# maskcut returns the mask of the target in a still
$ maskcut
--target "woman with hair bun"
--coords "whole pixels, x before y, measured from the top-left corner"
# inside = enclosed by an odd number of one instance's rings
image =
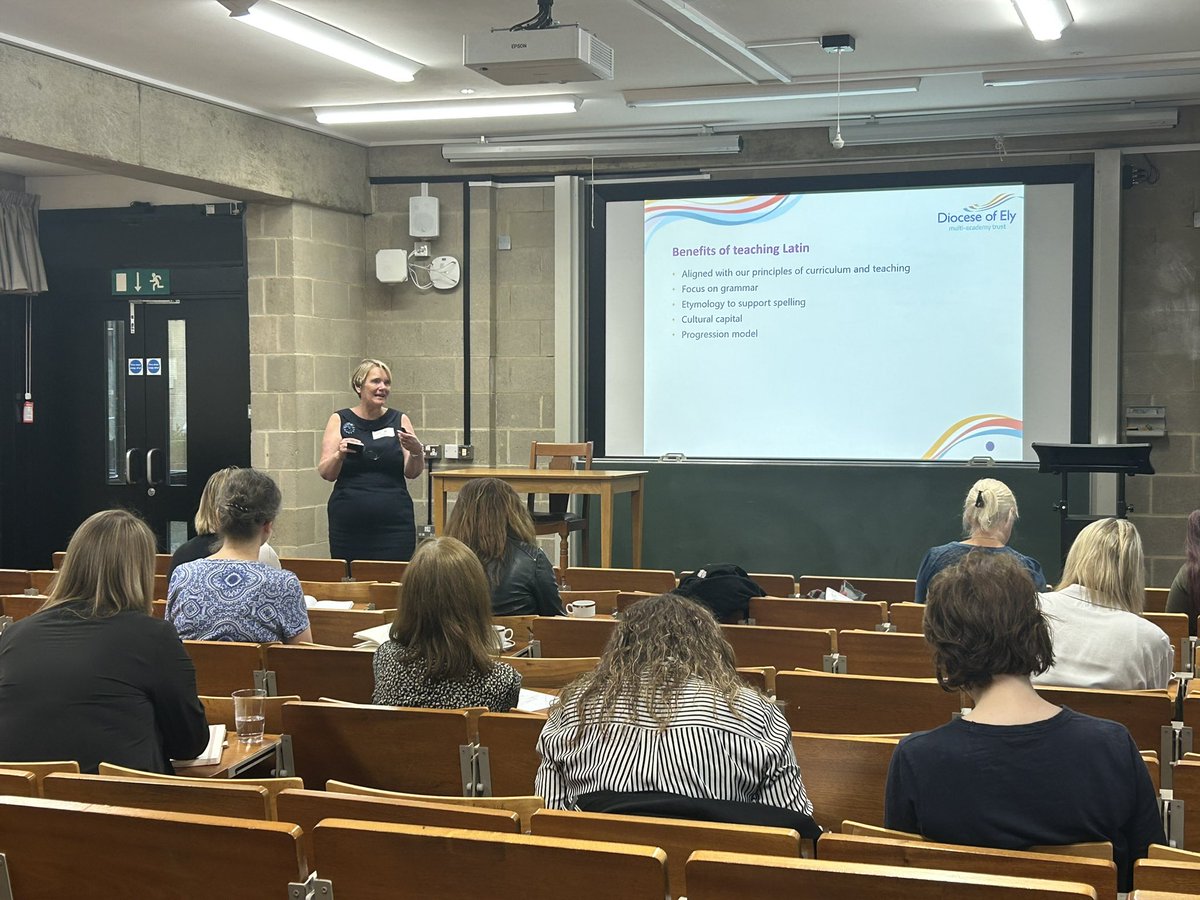
[[[228,476],[239,467],[226,467],[213,473],[205,484],[194,519],[197,535],[182,544],[173,552],[168,577],[179,564],[209,557],[220,547],[220,540],[217,535],[219,528],[217,505],[220,493]],[[260,548],[259,561],[276,568],[281,567],[278,555],[268,542]]]
[[[1183,613],[1189,616],[1189,633],[1194,637],[1197,632],[1197,615],[1200,610],[1200,510],[1195,510],[1189,515],[1185,546],[1186,558],[1170,587],[1167,602],[1166,611],[1170,613]]]
[[[255,469],[238,469],[229,474],[217,502],[221,548],[208,558],[182,564],[174,570],[169,583],[166,615],[184,639],[299,643],[312,641],[302,589],[295,573],[259,563],[260,546],[268,540],[281,504],[281,493],[271,477]]]
[[[940,685],[948,691],[969,693],[972,709],[938,728],[903,737],[893,754],[886,783],[884,826],[919,835],[929,840],[1003,849],[1103,841],[1111,842],[1122,892],[1130,889],[1132,861],[1146,856],[1149,844],[1165,842],[1157,795],[1147,768],[1125,726],[1057,706],[1040,697],[1031,683],[1030,673],[1041,674],[1056,662],[1057,650],[1027,571],[1014,557],[975,550],[932,580],[923,625]]]
[[[424,449],[407,414],[388,406],[393,378],[389,366],[377,359],[364,359],[351,376],[351,387],[359,398],[355,407],[338,410],[327,421],[317,470],[324,480],[336,483],[327,505],[330,554],[333,559],[391,560],[408,561],[413,554],[416,539],[413,506],[406,482],[424,472]]]
[[[916,603],[924,603],[930,581],[941,570],[955,563],[973,550],[980,549],[987,553],[1012,556],[1028,570],[1038,591],[1048,589],[1048,582],[1038,561],[1007,546],[1018,515],[1017,500],[1007,485],[995,479],[985,478],[975,482],[967,493],[963,506],[962,525],[966,537],[962,540],[940,545],[929,550],[922,561],[917,574],[915,596]]]

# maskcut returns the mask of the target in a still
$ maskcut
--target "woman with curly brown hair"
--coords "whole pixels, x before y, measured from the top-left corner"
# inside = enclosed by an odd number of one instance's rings
[[[542,759],[536,778],[536,791],[550,808],[580,809],[580,799],[599,792],[665,792],[690,798],[749,802],[812,814],[785,719],[773,702],[747,686],[737,673],[733,653],[711,613],[693,601],[672,593],[640,600],[625,612],[596,669],[567,686],[550,714],[537,745]]]
[[[1055,662],[1050,633],[1027,569],[1013,558],[973,552],[932,580],[923,629],[932,650],[938,681],[949,691],[965,690],[972,697],[973,709],[935,730],[912,734],[900,741],[890,764],[885,799],[885,826],[939,841],[1005,849],[1095,841],[1112,842],[1123,891],[1128,889],[1132,860],[1146,856],[1148,844],[1165,840],[1156,795],[1147,770],[1128,731],[1118,723],[1083,715],[1045,701],[1032,687],[1030,673],[1042,673]]]

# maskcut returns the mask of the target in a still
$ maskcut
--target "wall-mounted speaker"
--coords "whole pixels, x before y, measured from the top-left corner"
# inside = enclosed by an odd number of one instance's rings
[[[409,234],[415,238],[435,238],[439,236],[439,203],[438,198],[429,196],[414,196],[409,199]]]

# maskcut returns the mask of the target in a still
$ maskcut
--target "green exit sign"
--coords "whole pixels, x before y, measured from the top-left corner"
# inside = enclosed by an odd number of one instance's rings
[[[165,295],[170,293],[170,271],[166,269],[119,269],[111,271],[112,296],[148,296]]]

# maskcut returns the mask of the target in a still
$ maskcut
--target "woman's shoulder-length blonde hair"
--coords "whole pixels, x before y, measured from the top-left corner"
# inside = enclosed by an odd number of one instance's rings
[[[149,527],[134,513],[119,508],[95,513],[82,523],[71,538],[59,573],[52,584],[48,598],[41,609],[49,609],[69,602],[85,600],[89,602],[88,617],[103,618],[128,610],[151,613],[153,600],[156,541]]]
[[[491,579],[498,578],[498,563],[507,554],[507,543],[510,538],[532,545],[536,539],[531,515],[519,496],[509,484],[497,478],[480,478],[469,480],[459,493],[447,524],[446,534],[456,538],[473,550],[483,564]]]
[[[711,611],[692,600],[671,592],[637,601],[624,612],[605,649],[596,669],[568,685],[561,693],[562,704],[575,707],[580,730],[589,725],[607,726],[623,716],[641,710],[647,712],[660,729],[665,730],[674,718],[683,688],[692,678],[701,681],[723,699],[732,713],[738,715],[737,700],[751,689],[738,674],[734,654]]]
[[[404,573],[404,592],[389,633],[390,639],[400,645],[402,659],[424,659],[429,676],[436,679],[459,680],[473,673],[486,674],[494,668],[495,636],[491,619],[491,594],[481,563],[472,550],[453,537],[443,536],[426,541],[418,547]]]
[[[221,491],[231,473],[237,471],[238,467],[226,467],[215,472],[211,475],[206,483],[201,495],[197,511],[194,518],[194,525],[198,535],[216,535],[220,529],[219,503]]]
[[[1071,584],[1079,584],[1088,589],[1091,601],[1096,604],[1140,614],[1143,610],[1145,601],[1145,581],[1143,549],[1139,534],[1133,523],[1125,519],[1105,518],[1091,523],[1082,530],[1073,543],[1068,553],[1058,591]]]

